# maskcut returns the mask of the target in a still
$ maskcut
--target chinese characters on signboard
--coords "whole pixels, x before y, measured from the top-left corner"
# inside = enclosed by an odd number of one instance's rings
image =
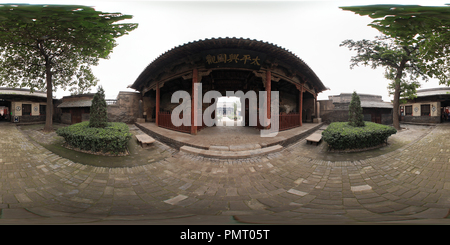
[[[229,54],[227,59],[227,54],[223,54],[213,55],[208,54],[206,57],[206,60],[208,64],[225,63],[236,62],[234,63],[243,62],[243,64],[247,64],[248,61],[250,65],[255,65],[260,66],[259,60],[260,61],[259,57],[257,55],[254,59],[249,55],[243,55],[242,59],[241,57],[240,59],[240,54]]]
[[[226,67],[238,67],[256,69],[260,69],[261,65],[265,58],[265,54],[250,51],[240,50],[211,50],[208,52],[204,52],[203,55],[205,61],[205,65],[209,68]]]

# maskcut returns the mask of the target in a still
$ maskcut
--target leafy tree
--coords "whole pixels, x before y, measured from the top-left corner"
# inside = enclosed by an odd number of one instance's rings
[[[388,88],[390,93],[394,95],[393,106],[393,124],[396,129],[400,129],[398,114],[400,99],[402,95],[412,99],[415,95],[416,90],[420,85],[418,81],[421,78],[427,81],[428,77],[424,74],[425,64],[419,58],[418,49],[413,46],[401,46],[391,39],[387,37],[379,37],[375,40],[362,40],[360,41],[346,40],[340,46],[346,46],[351,50],[356,50],[358,55],[351,57],[351,68],[360,64],[374,68],[385,67],[385,77],[392,81]]]
[[[103,88],[100,86],[96,94],[94,95],[90,109],[90,114],[89,127],[102,128],[106,127],[108,122],[107,113],[107,106],[105,98],[105,94]]]
[[[361,103],[359,95],[358,96],[355,90],[352,95],[352,97],[351,101],[349,105],[349,116],[348,123],[350,126],[357,127],[364,127],[365,125],[363,118],[363,110],[361,106]]]
[[[372,41],[364,40],[360,41],[346,40],[341,45],[357,51],[357,55],[353,57],[351,67],[357,66],[358,64],[369,65],[373,68],[385,67],[385,77],[393,82],[389,85],[390,93],[394,95],[393,106],[393,124],[396,129],[400,129],[398,114],[401,95],[407,98],[414,98],[417,89],[420,85],[419,78],[427,81],[431,78],[437,78],[441,84],[449,85],[448,72],[450,45],[448,28],[450,28],[450,10],[449,6],[441,7],[430,7],[415,5],[369,5],[364,6],[341,7],[341,9],[351,11],[362,16],[368,16],[374,20],[369,26],[373,27],[380,31],[383,35]]]
[[[113,48],[117,45],[115,39],[128,33],[136,28],[138,24],[113,24],[119,21],[132,18],[132,16],[119,13],[106,13],[98,11],[91,7],[76,5],[17,5],[5,4],[0,6],[0,86],[5,84],[14,87],[28,87],[32,92],[36,89],[47,91],[47,110],[44,131],[52,131],[52,92],[59,87],[64,89],[71,87],[79,92],[97,84],[97,80],[89,67],[97,64],[101,58],[107,59]]]

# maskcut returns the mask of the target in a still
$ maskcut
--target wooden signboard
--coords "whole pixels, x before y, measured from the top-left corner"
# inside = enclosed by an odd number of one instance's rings
[[[236,49],[213,49],[211,50],[207,50],[202,52],[202,58],[206,68],[219,68],[223,67],[238,68],[245,68],[259,70],[266,58],[266,54],[258,52],[246,50]]]

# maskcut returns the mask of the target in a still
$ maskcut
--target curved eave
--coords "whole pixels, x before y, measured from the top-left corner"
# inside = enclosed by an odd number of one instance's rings
[[[230,38],[215,38],[195,41],[175,47],[161,55],[149,64],[130,87],[136,90],[141,90],[149,80],[152,74],[160,73],[166,67],[170,66],[173,63],[185,59],[208,49],[219,49],[223,48],[252,50],[265,53],[291,68],[293,72],[297,72],[308,78],[308,81],[316,88],[317,92],[328,90],[309,66],[302,60],[290,51],[271,43],[261,41],[239,38]]]

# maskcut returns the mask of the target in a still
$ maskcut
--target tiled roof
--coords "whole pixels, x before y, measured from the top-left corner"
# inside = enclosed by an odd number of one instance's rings
[[[387,102],[368,101],[361,101],[361,107],[364,108],[393,108],[393,105],[391,103]]]
[[[80,100],[78,101],[67,101],[63,102],[59,105],[56,107],[61,108],[65,108],[82,107],[90,107],[92,104],[92,100]]]
[[[328,89],[323,84],[317,76],[306,63],[290,51],[275,44],[261,41],[234,37],[232,38],[227,37],[225,38],[216,38],[200,40],[181,45],[173,48],[162,54],[149,64],[130,87],[137,90],[141,89],[142,85],[146,84],[149,80],[150,75],[161,72],[172,62],[197,54],[201,53],[201,51],[209,49],[219,49],[228,48],[252,50],[254,51],[263,52],[287,64],[307,77],[317,88],[320,92]]]
[[[441,88],[437,88],[427,89],[417,90],[416,95],[417,93],[417,97],[433,96],[436,95],[450,95],[450,88],[446,88],[445,87]]]
[[[38,91],[34,91],[32,94],[29,89],[11,88],[0,87],[0,95],[17,95],[30,96],[46,98],[47,96],[48,95],[44,92]]]

